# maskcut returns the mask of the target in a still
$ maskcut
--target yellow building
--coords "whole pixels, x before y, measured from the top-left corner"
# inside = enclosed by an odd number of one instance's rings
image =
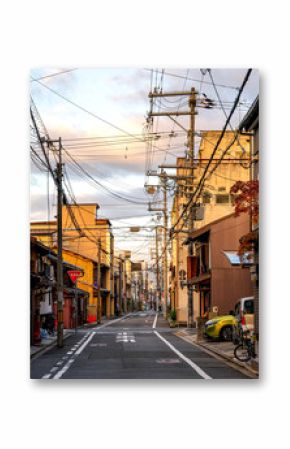
[[[117,291],[117,296],[120,296],[119,305],[119,311],[126,313],[131,310],[131,312],[133,307],[132,300],[132,270],[131,251],[126,250],[124,251],[119,251],[116,255],[118,286],[116,287]]]
[[[63,206],[62,214],[63,232],[63,256],[70,254],[83,256],[83,260],[86,260],[87,274],[88,290],[90,294],[87,315],[89,323],[100,319],[97,315],[98,304],[96,290],[98,274],[98,265],[100,262],[101,280],[101,302],[99,305],[99,313],[108,317],[114,315],[113,282],[113,270],[112,265],[114,250],[114,240],[111,228],[110,220],[97,218],[97,211],[100,207],[95,203],[82,203],[82,204]],[[57,244],[57,221],[51,221],[49,222],[35,222],[31,223],[31,234],[48,246],[56,248]]]
[[[94,288],[94,264],[92,260],[80,255],[67,250],[63,250],[63,259],[67,262],[77,266],[83,269],[83,276],[78,279],[75,284],[77,288],[79,288],[85,291],[89,294],[87,308],[87,321],[90,321],[89,317],[92,316],[94,309],[96,292],[96,288]],[[94,320],[90,320],[92,321],[96,321],[96,317]],[[90,310],[93,308],[93,311]]]
[[[195,216],[194,229],[198,229],[218,219],[230,214],[234,211],[230,189],[235,182],[239,180],[246,181],[250,179],[250,144],[249,137],[244,135],[235,136],[235,132],[227,130],[214,157],[210,163],[205,182],[201,194],[197,199],[199,206],[194,211]],[[183,244],[188,235],[188,228],[183,216],[175,228],[175,232],[172,237],[172,252],[170,268],[171,273],[170,282],[171,307],[176,309],[177,319],[180,323],[187,323],[188,315],[188,293],[186,285],[188,248]],[[171,226],[175,226],[185,207],[203,175],[221,131],[203,131],[201,135],[201,139],[198,152],[193,171],[194,178],[187,178],[176,181],[176,188],[171,215]],[[190,161],[183,158],[177,158],[177,166],[176,175],[181,176],[192,175],[191,169],[183,168],[190,165]],[[196,320],[200,313],[196,294],[194,294],[193,307],[193,319]],[[223,160],[219,160],[224,153]]]

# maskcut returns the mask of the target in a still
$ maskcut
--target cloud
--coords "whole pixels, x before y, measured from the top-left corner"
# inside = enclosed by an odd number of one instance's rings
[[[101,207],[99,214],[110,219],[134,216],[142,223],[146,219],[137,217],[142,214],[150,216],[145,205],[131,204],[118,198],[113,194],[135,198],[145,202],[149,199],[144,192],[145,169],[150,168],[155,169],[163,162],[174,164],[176,157],[156,149],[150,156],[150,163],[146,165],[146,144],[141,142],[128,142],[133,139],[120,130],[123,130],[130,134],[142,134],[146,113],[149,109],[148,93],[150,89],[151,72],[141,68],[111,69],[82,68],[78,70],[42,80],[45,85],[55,90],[88,111],[88,113],[56,95],[37,83],[31,83],[32,95],[51,138],[62,137],[64,147],[103,187],[87,180],[85,175],[76,172],[64,151],[63,158],[77,202],[97,202]],[[213,87],[207,83],[210,79],[208,74],[203,78],[199,69],[190,68],[188,76],[201,81],[197,82],[164,74],[162,86],[163,92],[174,90],[189,89],[193,86],[217,102],[216,94]],[[36,168],[31,168],[31,218],[36,219],[47,219],[46,175],[41,175]],[[225,118],[221,109],[210,110],[198,109],[196,120],[196,130],[221,129],[225,122]],[[215,83],[240,86],[247,69],[233,70],[213,69]],[[169,144],[178,146],[170,151],[180,156],[184,154],[186,137],[185,132],[182,136],[170,140],[168,136],[155,142],[156,147],[166,149]],[[251,102],[258,92],[258,72],[253,72],[241,99]],[[182,130],[168,118],[154,119],[154,131],[169,132],[173,129]],[[237,94],[237,90],[217,87],[222,99],[232,104]],[[188,69],[176,67],[164,70],[184,77]],[[33,70],[35,77],[58,71],[52,68]],[[153,76],[152,87],[161,86],[161,73]],[[240,114],[236,112],[231,123],[236,127],[245,111]],[[178,117],[178,122],[188,129],[189,117]],[[121,140],[120,145],[105,145],[110,138],[112,141]],[[166,103],[174,108],[180,103],[173,98],[171,103]],[[95,143],[94,147],[85,147],[84,142]],[[88,137],[96,139],[89,140],[68,140]],[[79,143],[79,147],[73,150],[69,145]],[[55,200],[51,192],[50,199],[51,206]],[[51,154],[52,164],[55,168],[55,161]],[[102,117],[103,121],[94,116]],[[114,127],[104,122],[110,122]]]

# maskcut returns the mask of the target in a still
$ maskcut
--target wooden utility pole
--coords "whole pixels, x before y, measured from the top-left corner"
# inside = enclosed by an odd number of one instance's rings
[[[164,317],[166,318],[168,310],[168,253],[167,244],[168,246],[167,237],[168,220],[167,209],[167,180],[165,176],[161,176],[161,180],[163,188],[163,206],[164,204],[163,210],[164,224],[163,228],[164,240],[164,247],[163,251],[164,255],[164,295]]]
[[[123,305],[124,312],[126,315],[127,311],[127,278],[126,261],[126,256],[124,259],[123,282],[123,300],[124,298]]]
[[[123,275],[122,264],[122,260],[120,257],[119,266],[119,314],[122,315],[122,279]]]
[[[195,155],[194,154],[194,143],[195,121],[196,93],[195,88],[192,88],[192,92],[189,99],[190,115],[190,128],[188,134],[188,146],[189,150],[190,170],[190,175],[194,177],[194,167],[193,167]],[[193,288],[191,284],[187,284],[188,294],[188,312],[187,325],[190,329],[193,325]],[[194,229],[194,209],[191,205],[189,212],[188,223],[188,230],[191,234]],[[188,255],[190,258],[193,254],[193,243],[190,241],[188,245]],[[188,192],[190,194],[190,188]],[[191,183],[188,184],[191,186]]]
[[[97,300],[97,323],[100,324],[101,322],[101,240],[99,237],[98,242],[98,257],[97,276],[97,282],[98,290],[97,288],[98,293]]]
[[[57,165],[56,173],[57,183],[57,346],[62,349],[63,345],[63,268],[62,245],[62,217],[63,199],[62,176],[62,147],[61,138],[59,138],[58,143],[59,146],[58,151],[58,155],[59,159]]]
[[[113,235],[110,235],[110,316],[113,317],[115,312],[114,307],[114,239]]]
[[[159,266],[159,253],[158,234],[158,226],[156,226],[155,231],[156,249],[156,311],[158,312],[159,307],[160,291],[160,285]]]
[[[149,112],[148,116],[151,117],[165,116],[170,118],[176,124],[184,130],[185,128],[171,116],[190,116],[190,126],[188,132],[188,137],[189,159],[190,164],[189,169],[189,174],[182,178],[187,179],[187,194],[191,194],[190,186],[193,186],[194,174],[194,160],[195,162],[194,150],[195,117],[196,113],[196,91],[193,87],[190,91],[186,91],[180,92],[181,91],[169,92],[150,92],[149,97],[151,100],[156,97],[181,96],[189,96],[189,111],[160,112]],[[188,285],[188,314],[187,323],[188,327],[192,327],[193,319],[193,290],[191,285]],[[192,206],[189,211],[188,226],[188,232],[191,233],[194,228],[194,210]],[[188,254],[189,256],[193,254],[193,246],[191,242],[188,247]],[[167,276],[167,272],[164,280],[165,290],[168,282]],[[176,179],[181,179],[181,177],[175,176]],[[167,249],[164,253],[167,254]]]

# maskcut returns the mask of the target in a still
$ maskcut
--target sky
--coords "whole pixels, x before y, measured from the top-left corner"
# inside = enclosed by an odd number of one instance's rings
[[[111,220],[117,250],[132,249],[134,260],[145,259],[150,256],[150,243],[154,238],[153,227],[157,219],[156,214],[148,212],[148,202],[153,198],[144,189],[144,183],[156,184],[157,177],[147,177],[147,169],[156,170],[161,163],[174,163],[177,156],[185,156],[187,134],[167,117],[154,118],[152,130],[157,137],[154,141],[154,151],[148,152],[148,143],[144,142],[147,114],[150,108],[148,92],[156,87],[164,92],[190,90],[193,86],[201,99],[202,93],[215,101],[217,106],[213,109],[198,108],[196,119],[196,131],[222,129],[226,119],[223,111],[218,105],[218,99],[209,74],[205,69],[183,68],[110,68],[46,67],[31,69],[30,90],[31,96],[50,138],[55,139],[61,137],[64,149],[64,168],[69,180],[69,186],[77,202],[95,202],[101,205],[97,215]],[[53,219],[55,215],[56,191],[53,182],[43,168],[31,163],[31,221]],[[247,69],[214,69],[210,71],[226,112],[229,113]],[[259,73],[254,69],[241,96],[241,103],[232,117],[231,126],[236,128],[259,92]],[[187,97],[170,97],[155,100],[153,111],[187,110]],[[188,128],[189,117],[177,117],[183,127]],[[144,226],[138,234],[129,232],[129,226]],[[79,171],[71,160],[70,155],[90,177]],[[199,136],[195,137],[195,150],[199,148]],[[32,135],[32,147],[39,150]],[[55,160],[51,154],[51,164],[55,167]],[[169,196],[170,203],[173,192]],[[158,201],[160,196],[153,199]]]

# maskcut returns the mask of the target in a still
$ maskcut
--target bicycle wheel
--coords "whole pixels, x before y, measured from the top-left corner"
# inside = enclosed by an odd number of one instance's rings
[[[234,354],[236,358],[240,361],[245,362],[250,360],[251,356],[248,349],[247,345],[243,344],[239,344],[241,345],[236,346],[234,350]]]

